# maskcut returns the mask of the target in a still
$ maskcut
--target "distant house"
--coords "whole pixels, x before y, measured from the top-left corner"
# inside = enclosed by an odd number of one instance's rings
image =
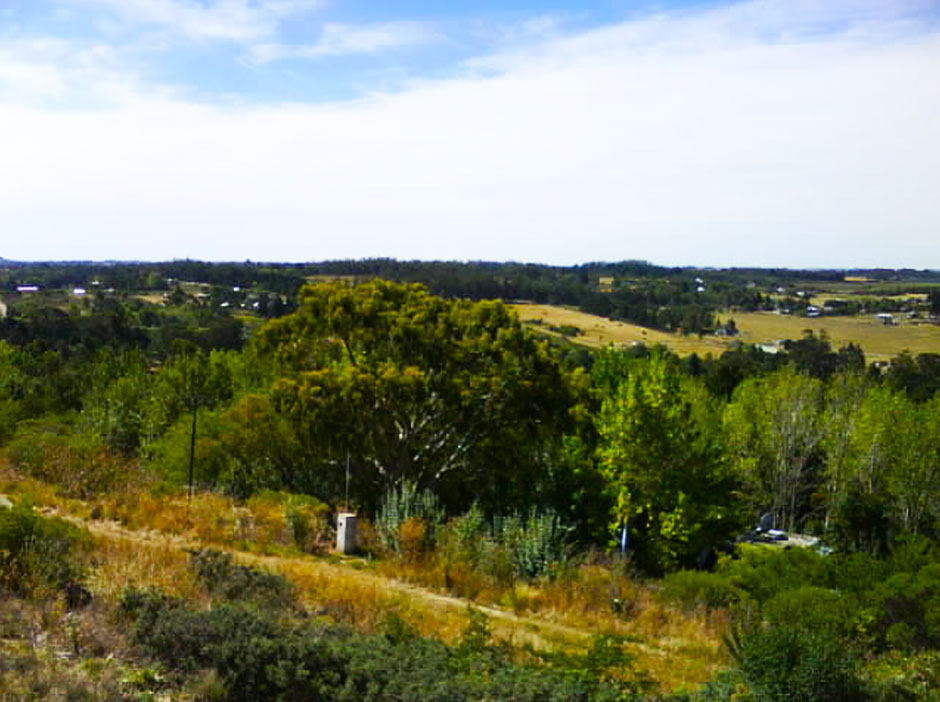
[[[34,292],[38,292],[40,288],[36,285],[20,285],[16,287],[17,292],[23,293]]]
[[[821,311],[819,307],[815,305],[808,305],[806,309],[807,315],[809,317],[818,317],[821,315]]]
[[[892,314],[888,313],[879,313],[875,316],[885,325],[890,326],[896,326],[897,322]]]
[[[72,290],[72,294],[75,296],[83,296],[87,294],[87,290],[85,288],[77,287]]]

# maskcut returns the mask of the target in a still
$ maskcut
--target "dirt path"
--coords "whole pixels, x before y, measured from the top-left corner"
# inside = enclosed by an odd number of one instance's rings
[[[526,614],[495,606],[482,604],[393,579],[376,572],[361,559],[329,557],[263,555],[203,542],[191,537],[153,530],[131,530],[115,522],[86,520],[67,514],[60,515],[88,529],[97,540],[106,540],[142,562],[154,555],[153,561],[175,561],[175,575],[161,575],[159,565],[135,580],[101,584],[101,594],[115,594],[128,584],[174,585],[173,578],[189,579],[185,549],[213,548],[230,552],[238,562],[283,574],[297,587],[300,599],[311,613],[324,615],[369,629],[381,626],[385,617],[392,613],[398,614],[423,635],[434,635],[451,642],[458,639],[467,626],[470,607],[488,617],[491,632],[496,639],[509,641],[515,646],[530,646],[537,650],[582,649],[592,636],[601,633],[619,633],[628,636],[627,648],[635,657],[637,669],[646,671],[667,690],[700,684],[725,665],[717,644],[712,646],[693,633],[677,630],[663,619],[662,628],[653,633],[637,635],[635,623],[629,618],[616,624],[616,632],[575,623],[554,621],[552,612]]]
[[[491,619],[496,633],[517,642],[524,642],[540,648],[553,648],[560,644],[580,644],[596,632],[528,616],[521,616],[511,611],[440,593],[354,567],[355,560],[331,562],[309,556],[286,557],[254,554],[230,549],[221,549],[229,552],[243,564],[258,565],[287,576],[300,586],[301,598],[315,602],[318,594],[303,586],[310,581],[316,582],[346,580],[354,581],[359,589],[382,590],[405,597],[411,603],[434,609],[444,609],[464,617],[469,607],[481,612]],[[61,515],[78,525],[86,527],[95,537],[141,543],[169,545],[178,550],[204,548],[207,544],[180,536],[152,530],[133,531],[111,521],[87,521],[68,514]]]

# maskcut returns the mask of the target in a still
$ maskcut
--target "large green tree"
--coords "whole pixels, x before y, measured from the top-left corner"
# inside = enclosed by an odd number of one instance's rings
[[[755,510],[771,512],[778,528],[794,530],[803,526],[812,508],[811,497],[821,484],[822,460],[824,385],[821,381],[802,374],[789,367],[768,376],[748,379],[737,388],[725,412],[725,434],[738,469],[746,483],[752,506]]]
[[[711,396],[698,380],[684,377],[675,362],[661,354],[656,354],[649,360],[635,362],[618,385],[604,398],[596,421],[599,438],[598,453],[602,471],[615,502],[613,526],[617,529],[627,526],[632,549],[643,568],[660,571],[691,564],[701,550],[728,537],[739,528],[739,512],[734,495],[735,482],[723,455],[720,443],[720,419]]]
[[[326,499],[338,496],[349,461],[353,492],[360,502],[373,503],[382,492],[406,481],[438,491],[449,505],[462,506],[477,498],[498,508],[536,499],[549,442],[557,441],[568,428],[585,380],[580,372],[565,372],[548,347],[523,328],[513,312],[501,302],[447,300],[431,295],[422,286],[376,281],[356,286],[338,283],[307,286],[301,291],[298,311],[258,329],[253,352],[276,357],[281,376],[269,393],[271,408],[289,424],[298,452],[289,487],[313,491]]]

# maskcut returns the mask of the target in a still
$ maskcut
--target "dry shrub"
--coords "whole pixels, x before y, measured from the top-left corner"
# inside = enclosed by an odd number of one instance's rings
[[[422,559],[427,547],[428,528],[426,523],[423,519],[416,517],[409,517],[399,526],[399,545],[402,558],[407,562],[412,563],[418,562]]]
[[[332,531],[329,524],[330,507],[312,497],[281,492],[265,491],[250,498],[245,505],[251,516],[254,532],[252,540],[259,543],[276,543],[288,548],[292,546],[308,553],[323,553],[329,549],[332,538]]]

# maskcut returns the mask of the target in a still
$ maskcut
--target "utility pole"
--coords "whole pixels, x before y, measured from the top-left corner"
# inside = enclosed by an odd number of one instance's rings
[[[194,468],[195,446],[197,419],[197,413],[198,403],[194,400],[192,406],[192,425],[190,445],[189,476],[189,500],[192,500],[194,489]]]

